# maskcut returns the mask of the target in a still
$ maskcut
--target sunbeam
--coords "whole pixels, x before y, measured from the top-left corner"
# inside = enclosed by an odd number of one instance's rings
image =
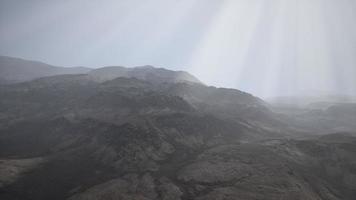
[[[82,0],[68,1],[49,1],[45,3],[35,0],[30,3],[19,4],[15,1],[4,0],[1,9],[0,28],[0,54],[19,56],[25,58],[41,60],[58,65],[79,65],[97,67],[108,65],[122,65],[126,66],[149,65],[189,71],[197,76],[204,82],[210,85],[235,88],[263,97],[309,93],[338,93],[356,95],[355,87],[356,43],[356,29],[354,24],[356,5],[352,0],[273,0],[269,1],[255,0],[153,0],[149,1],[125,0],[86,1]],[[13,13],[8,11],[15,7],[19,12]]]
[[[0,200],[106,200],[110,199],[125,200],[233,200],[237,199],[252,200],[258,199],[269,200],[356,200],[356,0],[0,0]]]
[[[351,22],[354,15],[345,4],[338,4],[338,8],[332,8],[334,1],[323,1],[319,0],[307,1],[286,1],[276,0],[272,3],[263,1],[224,1],[223,7],[200,43],[198,44],[191,63],[191,71],[207,82],[216,85],[234,87],[265,97],[282,95],[294,95],[306,93],[323,92],[336,93],[340,87],[349,86],[342,91],[351,94],[355,94],[355,88],[350,86],[350,81],[354,81],[354,71],[355,65],[354,56],[350,55],[355,52],[355,43],[349,43],[355,30],[354,26],[345,23]],[[347,49],[342,59],[335,58],[335,48],[340,50],[341,46]],[[342,73],[346,78],[344,86],[334,82],[336,75]],[[345,36],[344,44],[337,43],[339,47],[333,46],[332,41],[338,38],[342,40],[341,35]],[[334,59],[339,60],[339,65],[330,61]],[[342,29],[338,26],[336,22],[342,23]],[[346,13],[341,13],[344,8]],[[344,67],[347,62],[349,67]],[[344,33],[339,33],[341,29]],[[335,70],[340,71],[335,74]]]

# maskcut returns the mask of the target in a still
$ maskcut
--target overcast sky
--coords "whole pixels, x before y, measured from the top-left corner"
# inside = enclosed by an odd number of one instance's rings
[[[308,93],[316,91],[356,95],[356,0],[179,0],[0,0],[0,54],[10,56],[41,61],[58,66],[78,66],[99,67],[111,65],[120,65],[129,67],[148,64],[175,70],[187,70],[209,85],[237,88],[262,97]]]

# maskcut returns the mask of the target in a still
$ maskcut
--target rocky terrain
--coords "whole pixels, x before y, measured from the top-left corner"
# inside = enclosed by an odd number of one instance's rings
[[[207,200],[257,200],[292,199],[329,200],[353,200],[356,195],[356,150],[355,115],[352,104],[340,104],[331,106],[317,114],[301,112],[293,114],[279,110],[253,95],[237,90],[207,86],[186,72],[177,72],[148,66],[133,68],[109,67],[77,73],[46,74],[38,77],[0,85],[0,199],[17,200],[63,199],[74,200],[108,200],[112,199],[133,200]]]

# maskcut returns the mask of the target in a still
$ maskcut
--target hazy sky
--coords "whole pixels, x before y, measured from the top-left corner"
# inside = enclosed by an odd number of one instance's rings
[[[62,66],[81,66],[98,67],[110,65],[135,66],[148,64],[175,70],[187,70],[209,85],[238,88],[262,97],[296,94],[313,91],[331,92],[356,95],[356,0],[350,0],[140,0],[0,0],[0,54],[42,61],[50,64]]]

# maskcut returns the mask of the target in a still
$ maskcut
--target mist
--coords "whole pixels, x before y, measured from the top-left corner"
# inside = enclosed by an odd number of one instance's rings
[[[236,200],[356,200],[356,0],[0,0],[0,200],[109,200]]]
[[[270,1],[256,0],[150,0],[146,1],[130,0],[110,0],[38,1],[2,0],[0,4],[0,54],[3,55],[43,61],[50,64],[60,66],[83,66],[95,68],[114,65],[130,67],[144,65],[150,65],[175,70],[185,70],[191,73],[207,84],[222,87],[236,88],[264,98],[277,96],[329,94],[356,95],[356,29],[354,21],[356,17],[356,2],[351,0],[274,0]]]

